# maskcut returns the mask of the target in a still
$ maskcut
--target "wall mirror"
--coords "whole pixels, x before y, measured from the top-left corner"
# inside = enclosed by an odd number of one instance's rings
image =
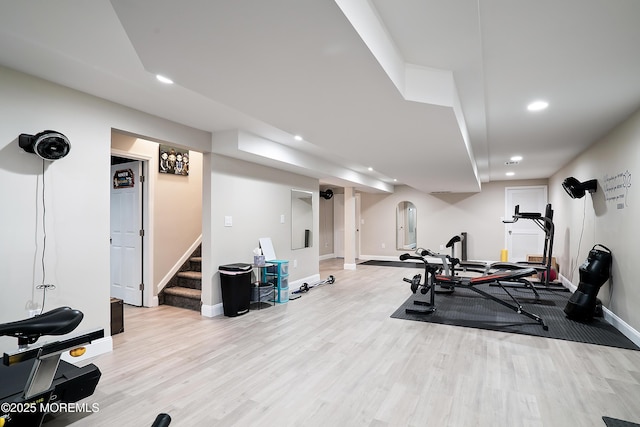
[[[417,248],[417,228],[416,224],[417,218],[417,209],[413,203],[406,201],[398,202],[396,220],[397,242],[397,250],[413,250]]]
[[[312,247],[313,212],[312,199],[313,192],[291,189],[291,216],[292,238],[292,249],[299,249]]]

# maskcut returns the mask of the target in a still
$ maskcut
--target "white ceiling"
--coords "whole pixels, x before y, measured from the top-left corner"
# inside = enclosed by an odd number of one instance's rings
[[[394,180],[426,192],[479,192],[482,182],[511,179],[547,178],[640,107],[640,0],[221,0],[56,0],[0,0],[0,64],[5,66],[168,119],[215,133],[234,129],[251,136],[251,144],[239,142],[221,153],[318,177],[323,184],[353,186],[365,191],[392,191]],[[548,100],[549,109],[536,113],[527,112],[526,103],[538,99]],[[156,72],[172,78],[177,84],[165,87],[154,79]],[[515,154],[525,157],[518,165],[504,165]],[[301,143],[292,139],[297,133],[305,138]],[[512,178],[505,177],[507,171],[516,172]]]

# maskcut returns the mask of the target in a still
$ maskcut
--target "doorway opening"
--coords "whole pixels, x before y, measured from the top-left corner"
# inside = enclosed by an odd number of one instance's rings
[[[127,304],[135,306],[150,306],[151,297],[149,297],[151,278],[150,280],[149,253],[145,248],[150,248],[148,232],[149,227],[148,206],[148,194],[147,183],[144,177],[148,167],[148,159],[134,158],[126,153],[112,152],[111,161],[110,188],[110,296],[121,300]]]

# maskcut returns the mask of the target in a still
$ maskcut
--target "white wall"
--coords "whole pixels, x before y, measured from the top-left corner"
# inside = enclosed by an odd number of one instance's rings
[[[396,258],[406,250],[396,250],[396,207],[400,201],[411,201],[417,208],[417,246],[440,251],[440,245],[445,245],[451,237],[464,231],[468,232],[468,259],[473,260],[498,260],[505,243],[505,226],[500,219],[505,216],[505,187],[540,185],[547,185],[547,180],[527,180],[525,181],[500,181],[483,184],[481,193],[426,194],[406,186],[396,186],[396,191],[392,194],[380,194],[362,193],[361,216],[364,223],[360,225],[361,233],[361,250],[362,258]]]
[[[45,173],[47,250],[46,257],[46,282],[55,284],[58,288],[47,293],[45,309],[68,305],[84,312],[85,317],[77,332],[97,328],[104,328],[108,336],[110,328],[109,295],[109,212],[110,152],[112,127],[159,140],[177,142],[189,141],[191,148],[202,150],[211,145],[210,134],[164,120],[17,72],[0,67],[0,115],[2,122],[0,130],[0,197],[4,202],[0,210],[0,278],[0,323],[27,317],[29,308],[42,307],[42,292],[34,289],[42,280],[40,260],[43,236],[42,231],[41,181],[42,161],[34,155],[26,153],[18,147],[18,135],[22,133],[34,134],[48,128],[64,133],[70,140],[73,148],[66,158],[47,164]],[[0,351],[16,349],[16,340],[4,337],[0,341]]]
[[[253,249],[258,246],[259,238],[270,236],[278,259],[289,260],[289,283],[316,278],[319,273],[319,253],[317,239],[313,238],[313,247],[291,250],[291,189],[313,191],[313,236],[318,236],[319,200],[318,194],[319,182],[315,179],[215,154],[204,154],[203,238],[203,315],[214,315],[220,312],[221,294],[218,267],[225,264],[253,262]],[[232,227],[225,227],[225,216],[232,217]],[[282,214],[286,220],[281,223]]]
[[[640,288],[638,284],[638,272],[635,268],[639,253],[640,224],[638,220],[640,212],[640,185],[634,181],[640,168],[640,110],[565,167],[550,179],[550,198],[555,210],[556,241],[554,246],[561,268],[560,272],[577,286],[579,282],[578,267],[586,260],[589,250],[596,244],[603,244],[611,250],[613,255],[612,279],[600,289],[599,297],[607,308],[637,331],[640,330]],[[561,187],[562,180],[572,175],[579,180],[598,179],[597,192],[580,199],[571,199]]]

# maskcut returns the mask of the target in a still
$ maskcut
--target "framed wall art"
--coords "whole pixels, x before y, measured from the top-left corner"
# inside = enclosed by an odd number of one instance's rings
[[[189,150],[173,147],[168,145],[160,144],[159,147],[159,173],[174,175],[187,176],[189,175]]]

